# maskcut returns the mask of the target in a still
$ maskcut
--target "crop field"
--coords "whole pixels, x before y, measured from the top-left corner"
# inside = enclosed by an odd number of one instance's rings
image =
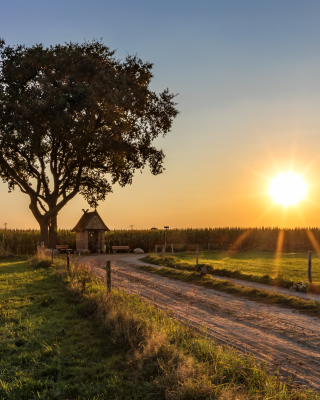
[[[269,284],[276,284],[286,287],[291,287],[293,283],[308,282],[308,255],[306,252],[296,253],[283,253],[279,254],[268,252],[240,252],[236,253],[213,251],[203,251],[199,253],[199,264],[204,264],[210,267],[209,271],[214,274],[222,276],[248,280]],[[163,261],[160,255],[153,254],[144,258],[145,262],[166,266],[170,268],[184,269],[191,271],[196,269],[196,252],[182,252],[171,255],[167,254]],[[312,255],[312,276],[313,282],[319,285],[320,281],[320,259],[316,253]]]
[[[139,247],[146,252],[154,251],[156,245],[163,245],[166,240],[169,249],[173,243],[175,251],[191,251],[198,247],[202,250],[239,251],[258,251],[275,252],[281,243],[282,252],[304,252],[316,249],[320,252],[320,228],[314,228],[303,229],[255,228],[250,229],[242,228],[215,228],[193,229],[170,229],[166,234],[164,230],[112,230],[106,233],[106,246],[109,251],[113,245],[128,245],[132,249]],[[10,254],[34,254],[40,239],[40,230],[0,229],[0,255]],[[76,249],[76,234],[67,229],[57,229],[58,244],[66,244],[71,248]]]

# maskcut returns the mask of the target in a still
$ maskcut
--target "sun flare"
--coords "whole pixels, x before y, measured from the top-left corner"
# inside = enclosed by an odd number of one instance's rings
[[[281,173],[274,179],[271,182],[269,193],[271,194],[274,199],[276,203],[280,203],[284,206],[292,205],[296,205],[299,201],[305,198],[306,186],[302,179],[302,177],[291,172]]]

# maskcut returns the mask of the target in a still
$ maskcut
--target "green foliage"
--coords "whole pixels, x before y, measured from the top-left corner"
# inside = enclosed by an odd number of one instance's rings
[[[169,230],[167,236],[167,243],[172,243],[185,246],[184,250],[195,250],[196,246],[199,246],[201,250],[208,250],[208,245],[211,250],[216,250],[249,251],[253,250],[262,251],[270,251],[274,252],[277,248],[279,239],[279,235],[283,232],[283,240],[281,249],[285,252],[302,251],[312,250],[313,246],[308,233],[314,235],[316,242],[320,243],[320,228],[296,228],[292,229],[266,228],[217,228]],[[164,244],[164,234],[162,231],[162,241],[157,244]],[[179,251],[179,245],[176,250]]]
[[[26,399],[112,399],[230,399],[234,400],[274,398],[281,400],[319,399],[318,395],[310,390],[301,389],[293,390],[285,383],[280,382],[276,375],[272,376],[251,356],[241,357],[231,348],[219,346],[191,329],[183,326],[169,316],[139,298],[113,290],[111,296],[107,295],[103,284],[94,277],[88,269],[73,264],[68,275],[65,269],[65,263],[57,265],[55,269],[32,269],[27,261],[14,262],[10,258],[0,261],[0,277],[3,289],[0,293],[1,308],[0,317],[0,398],[9,400]],[[92,275],[84,293],[81,289],[82,275]]]
[[[7,255],[11,254],[18,255],[20,254],[25,255],[31,255],[35,254],[37,249],[37,245],[41,240],[40,230],[31,229],[27,230],[9,229],[5,230],[0,228],[0,255]],[[75,233],[68,230],[58,230],[57,234],[58,238],[57,244],[66,244],[75,249],[76,238]]]
[[[251,251],[253,250],[275,252],[277,248],[279,234],[281,230],[277,228],[257,228],[249,230],[240,228],[210,228],[206,229],[176,229],[167,231],[167,252],[171,252],[171,243],[174,243],[174,252],[189,251],[195,251],[196,247],[199,247],[201,251],[208,250],[208,246],[212,250]],[[111,247],[115,245],[129,245],[130,249],[141,248],[146,252],[155,250],[155,244],[163,245],[166,233],[162,230],[115,230],[106,233],[106,242],[107,250],[111,250]],[[14,254],[33,254],[36,249],[36,245],[40,240],[40,232],[37,230],[6,230],[0,229],[0,256],[1,254],[1,249],[8,249]],[[313,246],[310,240],[310,231],[316,242],[320,243],[320,228],[297,229],[284,229],[282,252],[297,252],[313,250]],[[57,230],[57,244],[68,244],[71,248],[75,249],[76,243],[76,233],[69,230]]]
[[[30,267],[35,269],[42,268],[49,268],[53,266],[52,260],[44,256],[33,256],[28,260],[29,262]]]
[[[117,183],[122,187],[131,183],[135,172],[148,166],[154,176],[163,172],[164,151],[155,149],[152,143],[158,136],[164,136],[170,131],[173,120],[178,114],[174,97],[167,89],[158,94],[150,89],[153,63],[143,61],[136,56],[128,56],[123,60],[116,58],[111,50],[101,42],[69,43],[44,48],[42,44],[31,46],[6,46],[4,41],[0,39],[0,178],[8,184],[9,192],[17,188],[30,197],[30,208],[43,233],[43,238],[47,243],[48,223],[52,226],[51,238],[56,227],[56,214],[79,192],[93,208],[112,191],[112,186]]]
[[[281,286],[287,288],[292,288],[294,284],[308,281],[308,253],[282,253],[279,255],[275,253],[265,252],[240,252],[236,253],[220,251],[201,251],[199,254],[199,262],[207,267],[208,272],[220,276],[227,277],[261,283],[274,286]],[[163,261],[160,255],[151,254],[143,259],[146,262],[178,269],[192,271],[196,271],[196,256],[195,252],[185,252],[166,256]],[[307,290],[316,290],[320,283],[320,260],[317,254],[312,257],[312,276],[314,284]]]
[[[278,228],[256,228],[252,229],[238,228],[206,228],[204,229],[170,229],[167,233],[167,252],[171,252],[171,243],[174,244],[174,252],[189,251],[195,251],[197,246],[202,250],[213,250],[246,251],[266,251],[275,252],[278,246],[279,236],[280,232],[283,232],[282,252],[288,252],[307,251],[315,249],[310,239],[310,233],[312,234],[316,242],[320,244],[320,228],[305,228],[286,229],[282,230]],[[129,245],[131,249],[139,247],[146,251],[154,251],[156,244],[160,245],[164,244],[165,236],[164,230],[120,230],[116,231],[112,231],[106,234],[106,243],[110,250],[112,245]]]

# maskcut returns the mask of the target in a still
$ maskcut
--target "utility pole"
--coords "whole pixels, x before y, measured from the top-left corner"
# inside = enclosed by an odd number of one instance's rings
[[[133,227],[136,225],[128,225],[132,228],[130,229],[133,230]]]
[[[7,223],[4,223],[5,228],[5,232],[7,229]]]

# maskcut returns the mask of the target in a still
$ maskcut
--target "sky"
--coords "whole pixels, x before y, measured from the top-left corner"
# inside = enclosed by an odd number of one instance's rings
[[[128,54],[137,54],[142,60],[154,63],[151,89],[159,93],[167,87],[177,95],[176,100],[180,113],[174,121],[171,132],[164,138],[156,139],[155,145],[166,153],[164,174],[154,176],[146,169],[136,173],[132,185],[122,188],[115,186],[113,191],[99,207],[98,211],[110,229],[128,229],[132,225],[137,229],[164,228],[242,227],[269,226],[292,227],[320,226],[320,2],[311,0],[164,0],[160,1],[150,0],[54,0],[15,0],[2,3],[0,17],[0,35],[9,45],[22,44],[29,46],[38,43],[48,46],[71,41],[80,43],[86,40],[100,39],[122,59]],[[38,228],[37,223],[30,211],[28,197],[17,190],[11,194],[4,183],[0,183],[0,228],[6,222],[8,228]],[[275,203],[269,193],[270,181],[279,174],[289,171],[301,176],[307,185],[306,198],[295,205],[286,207]],[[87,204],[82,197],[77,196],[58,214],[59,228],[73,229]]]

